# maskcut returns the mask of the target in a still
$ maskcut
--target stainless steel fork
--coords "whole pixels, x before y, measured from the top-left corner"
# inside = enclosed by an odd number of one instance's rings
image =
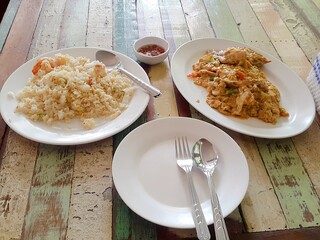
[[[197,235],[200,240],[210,240],[210,234],[201,206],[199,199],[196,192],[191,173],[193,166],[193,161],[191,155],[190,149],[189,149],[187,137],[176,137],[175,140],[175,148],[177,165],[183,169],[186,172],[189,186],[190,193],[192,197],[193,204],[192,209],[192,214],[196,229]]]

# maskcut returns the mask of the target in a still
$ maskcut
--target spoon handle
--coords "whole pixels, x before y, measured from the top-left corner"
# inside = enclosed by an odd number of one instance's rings
[[[211,198],[211,202],[213,214],[214,225],[216,240],[229,240],[229,237],[224,219],[222,213],[221,208],[217,194],[215,190],[215,187],[212,175],[211,174],[207,174],[207,178],[210,191]]]
[[[154,97],[157,97],[161,95],[161,94],[160,90],[154,87],[150,84],[148,84],[135,76],[126,70],[120,67],[119,70],[123,73],[130,77],[132,81],[133,81],[139,86],[145,90]]]
[[[191,173],[191,171],[186,171],[188,180],[189,188],[193,203],[192,210],[192,216],[195,224],[197,235],[200,240],[210,240],[210,234],[207,223],[206,222],[201,206],[194,184]]]

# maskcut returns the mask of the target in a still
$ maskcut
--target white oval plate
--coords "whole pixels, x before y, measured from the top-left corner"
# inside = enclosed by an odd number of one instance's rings
[[[53,56],[57,53],[68,54],[75,57],[80,56],[88,57],[91,60],[95,60],[95,53],[102,48],[95,48],[86,47],[82,48],[69,48],[56,50],[42,55],[30,60],[17,69],[6,81],[1,91],[0,102],[0,108],[2,116],[7,125],[20,135],[32,140],[43,143],[59,145],[69,145],[82,144],[97,141],[116,134],[130,125],[143,113],[149,101],[149,95],[138,87],[127,109],[115,119],[107,121],[103,119],[99,120],[97,125],[94,129],[88,130],[83,129],[79,121],[76,120],[69,123],[64,122],[60,122],[50,126],[40,122],[35,122],[28,119],[23,115],[15,112],[17,104],[17,100],[11,97],[8,93],[12,92],[16,95],[26,85],[28,80],[32,75],[31,70],[39,58],[45,56]],[[125,69],[132,73],[149,84],[149,79],[147,75],[140,65],[130,58],[120,53],[111,50],[103,49],[115,53],[120,59]]]
[[[224,216],[228,215],[240,204],[247,190],[249,179],[249,173],[246,158],[237,143],[226,133],[211,124],[196,119],[179,117],[168,117],[151,121],[142,125],[131,132],[123,139],[116,150],[113,160],[112,171],[115,187],[126,205],[143,218],[160,225],[176,228],[195,228],[191,212],[191,201],[185,172],[177,165],[175,157],[174,138],[178,136],[187,136],[191,148],[196,141],[201,138],[206,138],[214,144],[219,152],[220,160],[214,175],[217,193],[221,202],[222,211]],[[205,175],[196,168],[192,172],[197,192],[208,224],[214,223],[210,200],[209,190]]]
[[[256,48],[241,43],[228,40],[211,38],[192,40],[186,43],[176,50],[172,58],[171,65],[171,70],[174,82],[176,86],[185,99],[197,110],[205,116],[217,123],[232,130],[255,137],[274,138],[282,138],[294,136],[306,130],[311,124],[315,116],[315,106],[314,101],[310,92],[303,80],[286,65],[271,55]],[[267,64],[262,69],[269,81],[273,83],[278,89],[281,95],[281,104],[291,115],[287,118],[280,118],[277,124],[273,125],[254,118],[246,119],[242,119],[226,116],[211,108],[206,102],[207,93],[205,89],[194,84],[192,80],[187,77],[188,73],[192,72],[192,65],[204,54],[206,50],[212,49],[219,50],[228,48],[231,47],[248,47],[262,54],[272,62]]]

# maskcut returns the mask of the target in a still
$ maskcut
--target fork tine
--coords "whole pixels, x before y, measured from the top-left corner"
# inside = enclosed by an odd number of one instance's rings
[[[177,144],[178,139],[179,138],[175,137],[175,149],[176,159],[180,158],[179,157],[178,148],[178,142]]]
[[[185,159],[190,157],[191,155],[190,148],[189,150],[188,140],[186,136],[182,136],[184,137],[176,137],[175,140],[175,144],[176,158],[181,158]]]
[[[185,135],[182,139],[183,141],[184,155],[185,158],[187,158],[191,156],[190,149],[189,150],[188,140],[186,136]]]
[[[184,157],[183,154],[181,142],[181,137],[176,137],[175,139],[176,153],[176,157],[179,158],[179,159]]]

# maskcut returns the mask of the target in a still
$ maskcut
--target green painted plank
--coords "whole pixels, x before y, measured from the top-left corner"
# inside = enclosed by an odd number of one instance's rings
[[[113,238],[111,239],[120,240],[125,239],[129,239],[131,231],[130,212],[130,210],[125,204],[120,197],[115,189],[114,188],[113,195],[113,201],[112,199],[113,207],[113,223],[114,227],[113,234]]]
[[[66,235],[68,215],[72,181],[74,160],[74,147],[57,146],[40,144],[38,151],[38,156],[35,167],[34,174],[31,185],[30,193],[25,218],[25,222],[22,235],[22,239],[65,239]]]
[[[125,54],[130,57],[134,59],[133,42],[139,38],[137,19],[136,12],[136,1],[132,0],[127,1],[117,0],[114,3],[114,36],[113,49],[117,51]]]
[[[279,58],[278,54],[271,42],[271,41],[252,8],[252,6],[247,2],[232,0],[226,0],[230,9],[235,20],[233,24],[237,24],[243,38],[241,42],[245,42],[247,44],[254,46],[263,50],[269,53],[278,58]],[[235,38],[230,38],[236,41],[238,40]],[[227,26],[221,26],[225,28]]]
[[[320,21],[319,23],[320,10],[312,0],[292,0],[296,6],[299,10],[298,14],[300,14],[309,22],[310,26],[312,26],[314,32],[318,33],[319,36],[320,32]]]
[[[21,1],[22,0],[10,0],[9,5],[8,3],[7,9],[4,15],[0,24],[0,54],[2,50],[10,30],[15,17],[20,5]]]
[[[232,14],[226,1],[224,0],[204,0],[204,4],[205,4],[210,21],[214,31],[217,37],[229,39],[236,41],[242,42],[243,40],[237,24]]]
[[[256,141],[271,180],[288,223],[288,228],[294,228],[316,226],[320,226],[320,201],[307,174],[291,139],[281,139],[277,140],[265,139],[256,139]]]
[[[314,32],[314,27],[311,26],[310,21],[304,17],[302,11],[293,1],[285,0],[276,0],[270,1],[279,14],[301,48],[312,64],[317,54],[320,50],[320,41],[319,34],[320,28],[317,35],[315,30]],[[309,5],[313,5],[310,2]]]
[[[138,239],[156,239],[156,226],[136,215],[127,207],[115,190],[113,192],[113,220],[114,224],[113,231],[113,239],[117,240]],[[136,11],[136,1],[130,0],[132,1],[114,1],[114,32],[113,49],[126,55],[134,59],[133,43],[139,36]],[[114,151],[125,136],[136,127],[147,121],[147,114],[145,111],[140,118],[135,121],[132,125],[114,136],[113,139]]]

